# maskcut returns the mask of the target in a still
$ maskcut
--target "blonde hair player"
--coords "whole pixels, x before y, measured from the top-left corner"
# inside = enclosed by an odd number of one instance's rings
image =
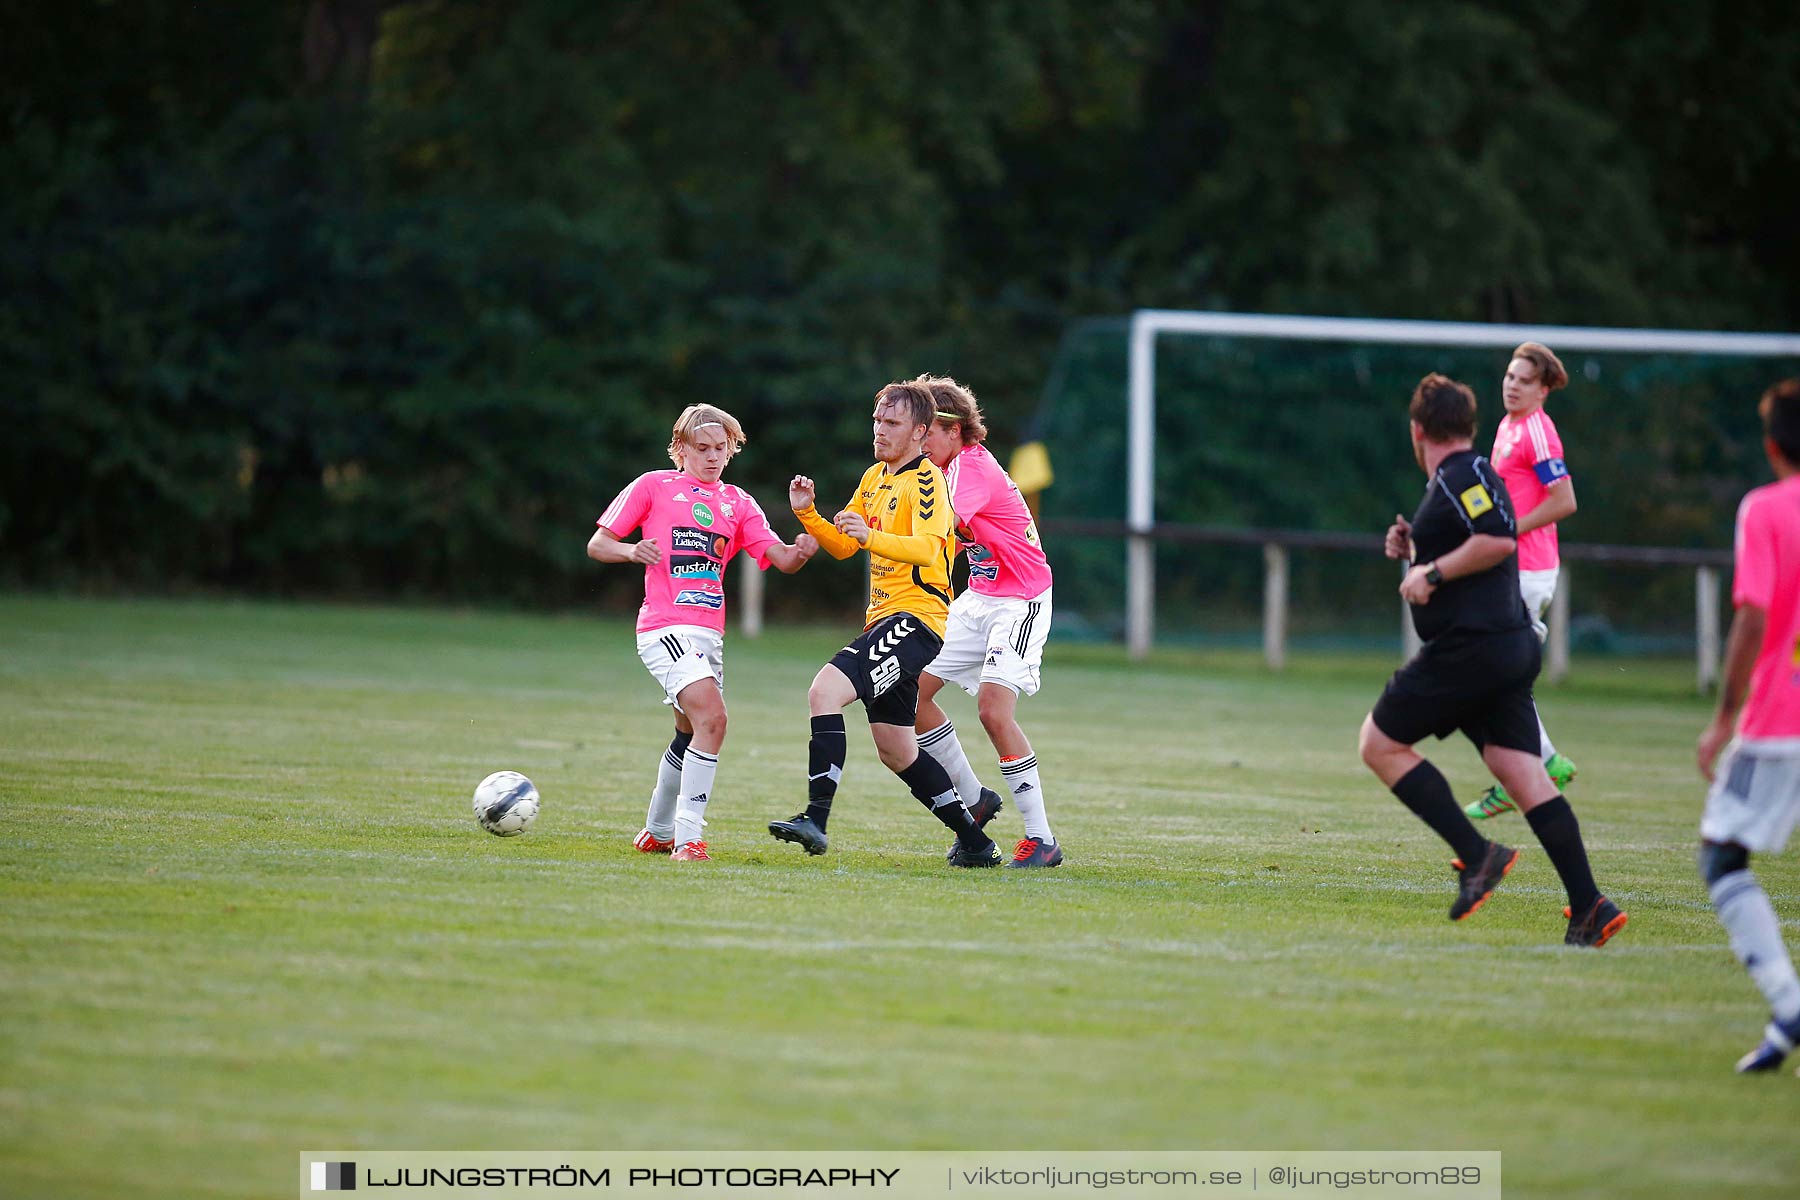
[[[660,762],[644,828],[633,843],[641,853],[669,853],[675,861],[707,861],[704,812],[711,793],[728,721],[723,693],[724,576],[728,562],[740,551],[749,554],[758,568],[794,573],[819,549],[816,540],[803,533],[790,545],[777,538],[760,506],[747,491],[720,480],[726,466],[747,440],[737,419],[719,407],[703,404],[687,407],[673,425],[668,453],[676,469],[649,471],[633,481],[607,506],[587,547],[588,557],[603,563],[637,563],[644,568],[644,597],[636,625],[639,657],[673,706],[676,732]],[[637,543],[624,541],[634,530],[642,533]]]

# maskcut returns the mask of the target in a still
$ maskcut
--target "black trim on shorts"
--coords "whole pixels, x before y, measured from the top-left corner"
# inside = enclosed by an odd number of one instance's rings
[[[1021,624],[1018,636],[1014,642],[1013,647],[1021,658],[1026,655],[1031,633],[1031,628],[1041,609],[1041,602],[1029,601],[1027,614],[1025,619]]]

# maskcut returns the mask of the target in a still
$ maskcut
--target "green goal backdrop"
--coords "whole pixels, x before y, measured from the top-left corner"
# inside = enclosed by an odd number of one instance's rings
[[[1403,344],[1365,340],[1163,332],[1155,341],[1154,516],[1157,523],[1379,534],[1399,511],[1410,513],[1421,495],[1423,477],[1411,460],[1405,405],[1416,382],[1427,372],[1442,371],[1474,388],[1482,408],[1477,443],[1484,450],[1503,411],[1498,385],[1517,340],[1507,333],[1505,346]],[[1766,337],[1745,343],[1786,353],[1557,349],[1572,377],[1546,405],[1563,438],[1580,511],[1563,524],[1563,543],[1729,549],[1736,502],[1770,475],[1761,450],[1756,398],[1773,381],[1800,372],[1800,338]],[[1077,536],[1057,525],[1068,520],[1123,520],[1129,509],[1128,364],[1131,323],[1127,318],[1079,322],[1067,332],[1050,377],[1035,429],[1051,455],[1056,482],[1041,495],[1041,515],[1056,572],[1057,628],[1061,637],[1122,638],[1126,621],[1126,548],[1116,536]],[[1694,571],[1671,567],[1571,563],[1572,643],[1576,652],[1691,651],[1694,637]],[[1254,546],[1159,544],[1155,551],[1155,614],[1157,639],[1252,643],[1259,637],[1263,558]],[[1290,559],[1291,635],[1295,645],[1374,644],[1397,639],[1396,569],[1375,552],[1297,549]],[[1343,322],[1345,326],[1410,326],[1431,330],[1429,322]],[[1653,331],[1543,331],[1566,335]]]

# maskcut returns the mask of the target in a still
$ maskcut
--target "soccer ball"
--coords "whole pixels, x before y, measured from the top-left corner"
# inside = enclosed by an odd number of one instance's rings
[[[493,834],[506,837],[521,834],[532,824],[539,812],[540,802],[538,791],[529,779],[516,771],[498,771],[486,777],[476,788],[473,797],[474,814],[479,826]]]

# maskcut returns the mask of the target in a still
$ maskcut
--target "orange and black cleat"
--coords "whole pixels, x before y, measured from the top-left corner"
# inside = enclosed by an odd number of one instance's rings
[[[1520,857],[1520,851],[1496,842],[1489,841],[1481,863],[1472,868],[1464,865],[1461,860],[1453,860],[1453,865],[1458,869],[1460,883],[1458,896],[1451,906],[1449,914],[1451,920],[1460,921],[1477,911],[1486,901],[1500,881],[1509,873]]]
[[[1563,915],[1570,920],[1564,940],[1566,945],[1599,948],[1625,927],[1629,916],[1604,896],[1600,896],[1578,919],[1569,907],[1564,906]]]

